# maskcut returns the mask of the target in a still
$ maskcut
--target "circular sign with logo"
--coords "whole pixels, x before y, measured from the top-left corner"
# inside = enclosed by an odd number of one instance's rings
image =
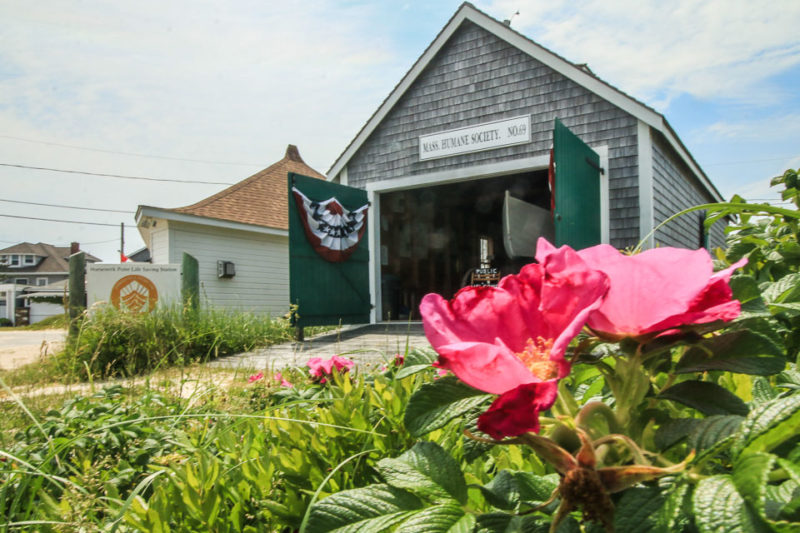
[[[126,309],[135,313],[146,312],[150,312],[155,308],[158,298],[158,292],[153,282],[141,275],[129,275],[123,277],[116,282],[112,288],[110,297],[112,305],[119,309]]]

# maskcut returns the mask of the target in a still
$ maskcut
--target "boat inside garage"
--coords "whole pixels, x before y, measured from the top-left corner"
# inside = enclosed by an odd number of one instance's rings
[[[518,272],[522,266],[532,261],[535,240],[540,234],[552,238],[551,199],[547,169],[515,174],[383,193],[380,197],[380,219],[382,320],[419,320],[416,315],[419,302],[426,293],[435,292],[449,299],[464,286],[492,283],[504,275]]]

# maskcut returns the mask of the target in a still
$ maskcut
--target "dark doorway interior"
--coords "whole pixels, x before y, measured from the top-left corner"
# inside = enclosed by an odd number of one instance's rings
[[[417,307],[422,297],[429,292],[436,292],[449,299],[463,286],[469,283],[469,276],[473,269],[481,266],[480,240],[489,241],[491,266],[499,269],[502,275],[516,272],[531,259],[510,259],[504,251],[502,229],[502,210],[505,191],[509,190],[512,196],[547,209],[550,205],[550,193],[547,181],[547,170],[381,194],[380,199],[381,276],[383,320],[396,320],[419,319]]]

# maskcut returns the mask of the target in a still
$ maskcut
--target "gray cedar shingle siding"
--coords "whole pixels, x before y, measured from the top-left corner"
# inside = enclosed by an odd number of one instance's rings
[[[713,201],[710,195],[702,190],[695,181],[692,174],[683,161],[681,161],[660,134],[653,134],[653,177],[655,226],[676,213],[694,205],[709,203]],[[660,246],[698,247],[702,245],[700,229],[701,212],[697,211],[682,216],[670,222],[656,232],[655,241]],[[724,245],[724,224],[716,223],[711,229],[711,235],[709,242],[711,248]]]
[[[556,117],[591,146],[607,145],[609,149],[610,236],[612,245],[621,248],[637,244],[639,237],[638,179],[637,158],[637,119],[469,21],[465,21],[348,162],[348,185],[363,188],[370,182],[547,154],[552,144],[553,121]],[[517,116],[532,114],[532,143],[426,161],[418,160],[418,136]]]

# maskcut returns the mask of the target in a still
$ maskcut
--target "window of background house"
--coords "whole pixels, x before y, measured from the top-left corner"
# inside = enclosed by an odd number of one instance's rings
[[[20,264],[20,259],[19,255],[13,253],[10,257],[10,265],[13,266],[19,266]]]
[[[36,285],[39,286],[43,286],[47,285],[48,279],[49,278],[43,277],[37,277],[36,280]]]
[[[28,283],[28,278],[16,278],[15,281],[16,284],[25,285],[29,284]]]
[[[26,265],[34,265],[35,263],[35,256],[33,255],[25,255],[24,257],[23,264]]]

